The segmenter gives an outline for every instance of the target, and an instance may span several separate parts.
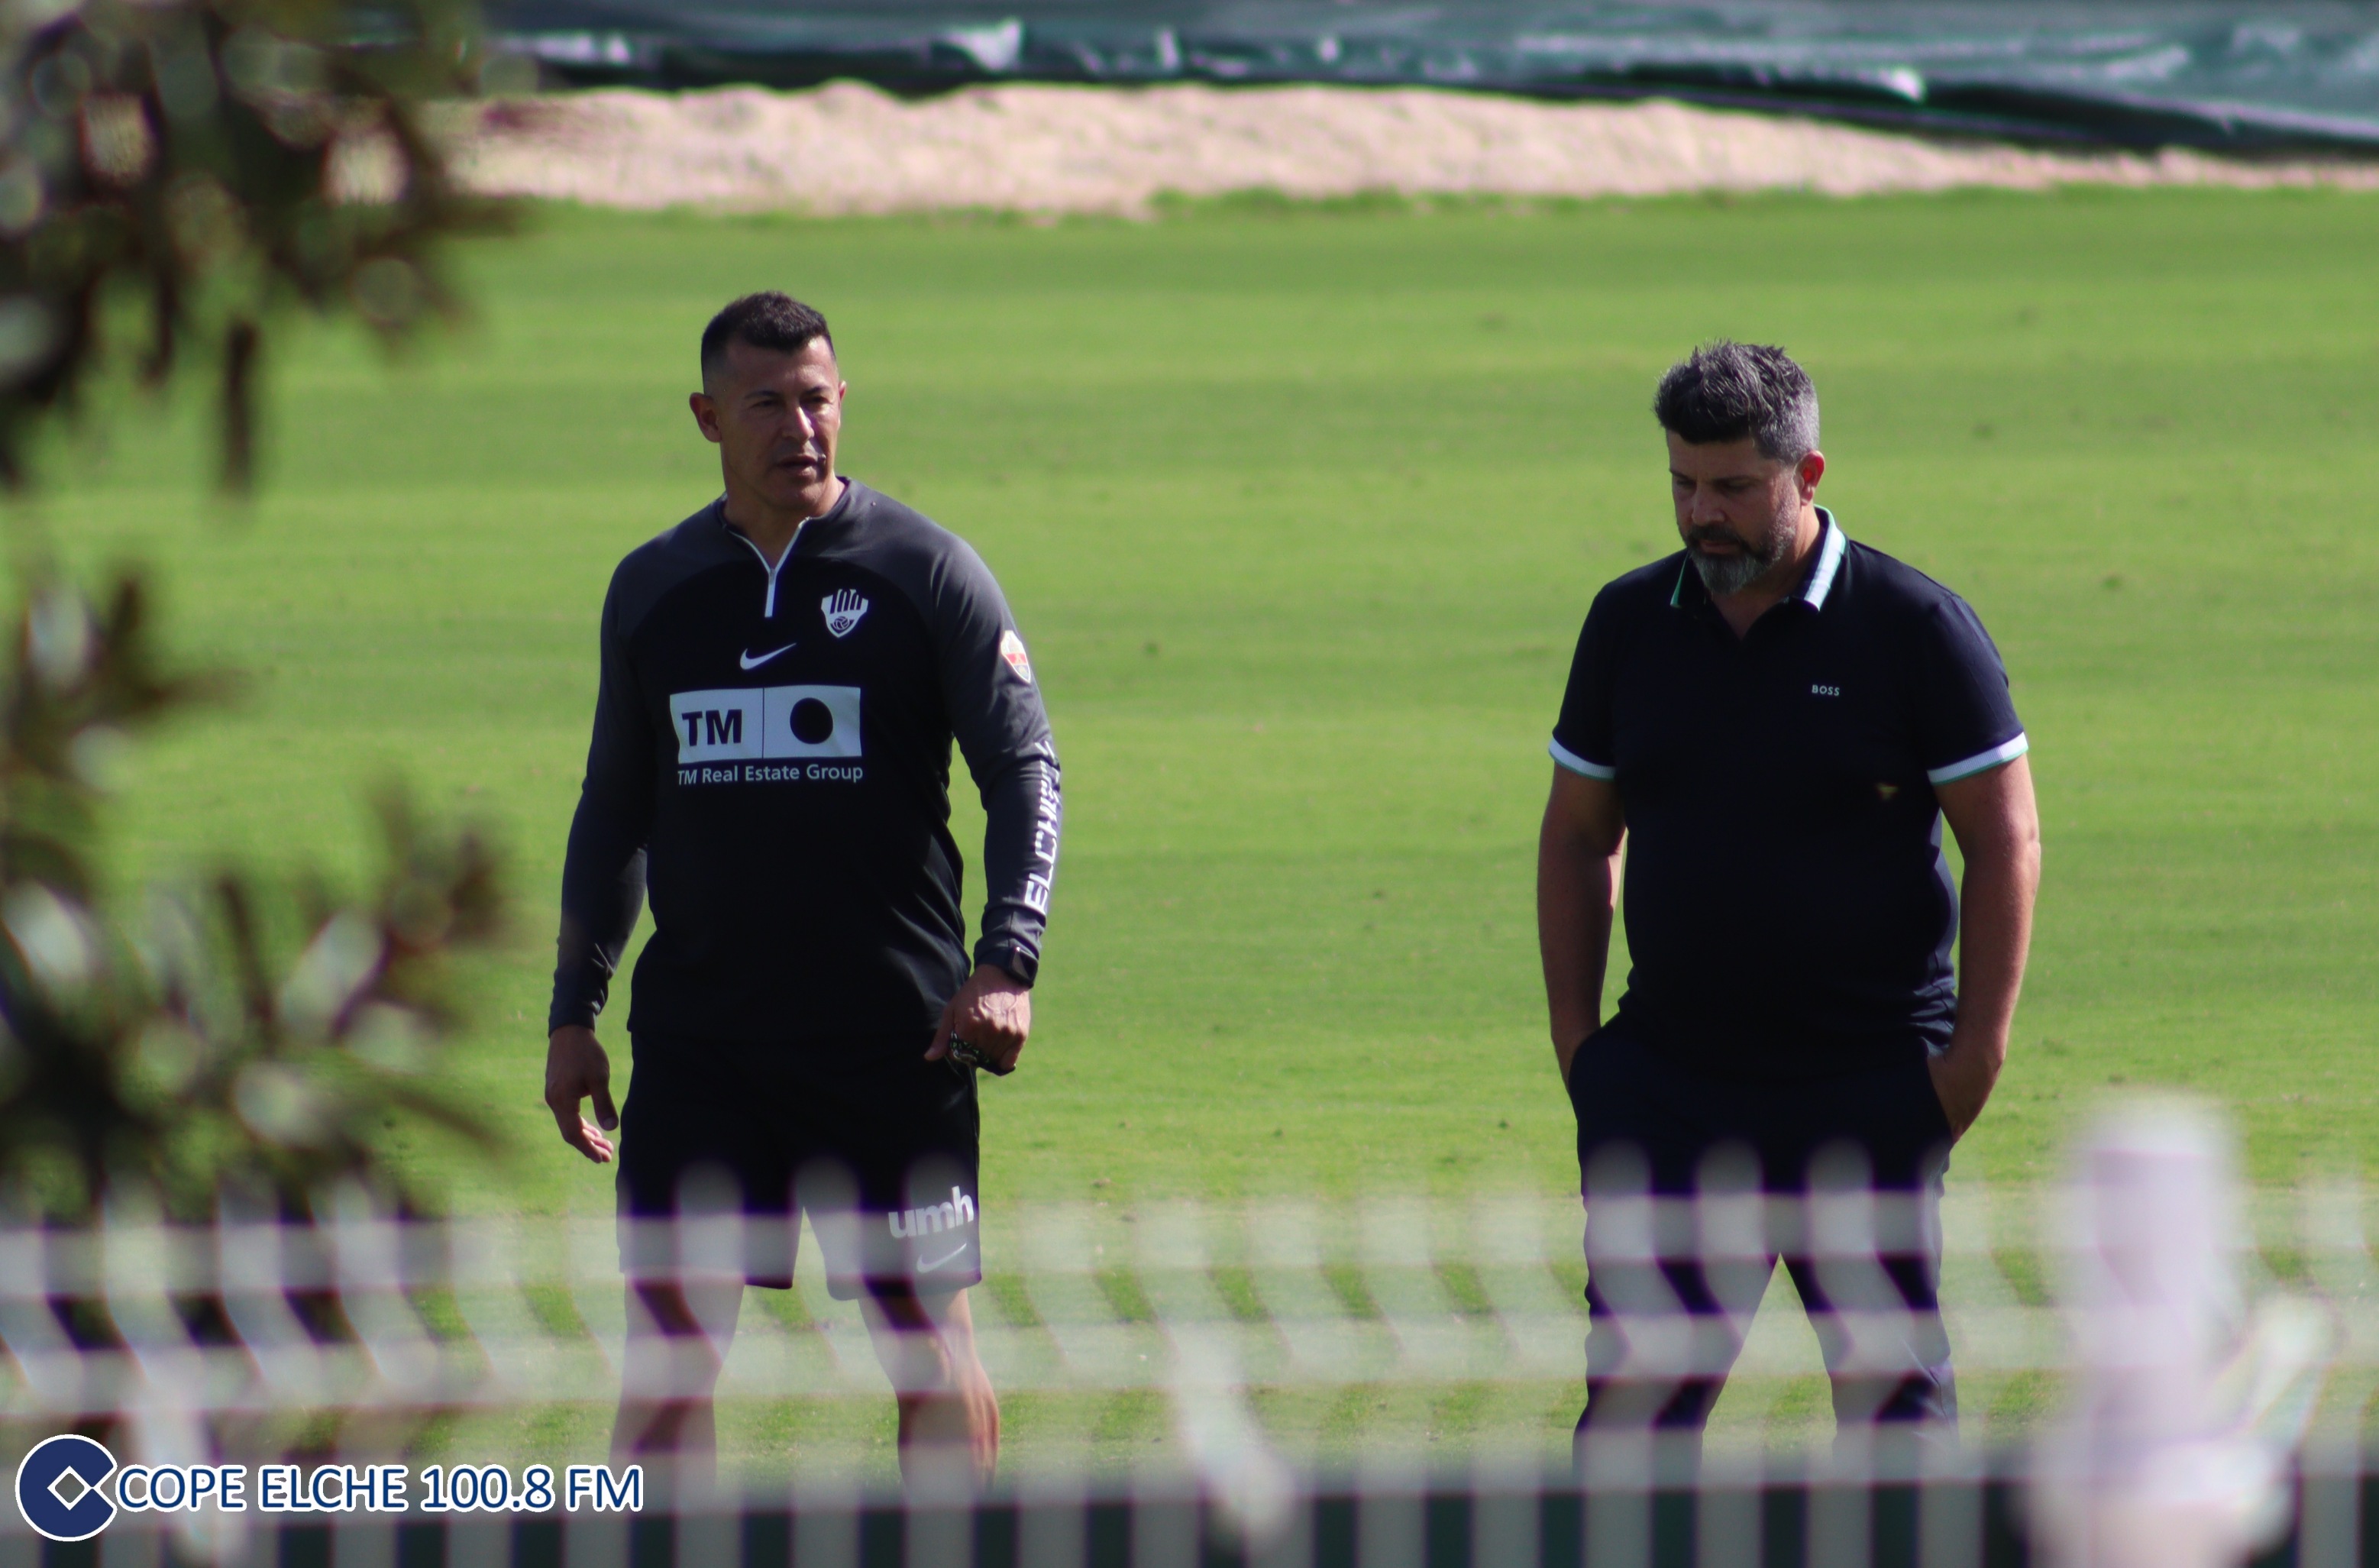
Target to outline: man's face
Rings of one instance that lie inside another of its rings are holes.
[[[721,447],[722,466],[731,484],[771,507],[815,513],[819,497],[831,487],[846,388],[826,339],[818,338],[790,354],[731,341],[721,364],[706,378],[704,391],[692,398],[694,413],[706,437]]]
[[[1667,431],[1673,497],[1679,532],[1693,562],[1711,594],[1721,597],[1745,590],[1791,555],[1802,510],[1812,499],[1825,465],[1822,454],[1813,451],[1793,464],[1762,455],[1754,438],[1697,445]]]

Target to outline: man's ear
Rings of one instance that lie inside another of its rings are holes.
[[[697,392],[689,395],[689,407],[700,429],[706,440],[715,444],[722,440],[718,425],[715,401],[708,393]]]
[[[1813,497],[1825,472],[1826,461],[1821,452],[1812,450],[1802,458],[1796,467],[1796,479],[1802,499],[1805,501]]]

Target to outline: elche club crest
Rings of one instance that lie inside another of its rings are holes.
[[[999,643],[999,656],[1019,678],[1028,685],[1033,684],[1033,675],[1024,644],[1014,629],[1003,630]]]
[[[827,629],[836,639],[841,639],[855,628],[869,609],[869,601],[855,590],[844,589],[828,596],[820,601]]]

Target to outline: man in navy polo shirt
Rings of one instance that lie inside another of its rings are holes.
[[[1688,1208],[1622,1200],[1721,1190],[1799,1193],[1875,1187],[1903,1223],[1862,1268],[1786,1243],[1781,1251],[1826,1353],[1839,1426],[1955,1419],[1954,1382],[1938,1308],[1939,1182],[1949,1147],[1980,1115],[2003,1062],[2026,955],[2040,845],[2024,737],[1997,651],[1967,603],[1915,570],[1852,539],[1814,498],[1824,472],[1815,389],[1781,350],[1721,342],[1698,350],[1665,375],[1657,394],[1683,550],[1605,585],[1586,619],[1551,749],[1556,766],[1540,842],[1539,926],[1553,1043],[1575,1112],[1588,1205],[1588,1401],[1578,1431],[1651,1429],[1698,1437],[1773,1270],[1775,1239],[1722,1263],[1700,1257]],[[1624,860],[1631,972],[1615,1017],[1599,1010]],[[1953,880],[1941,850],[1945,817],[1964,858],[1963,882]]]

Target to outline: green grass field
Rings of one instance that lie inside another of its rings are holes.
[[[251,517],[226,524],[205,499],[192,427],[133,421],[59,454],[41,521],[79,560],[140,548],[163,558],[178,640],[256,677],[238,712],[187,726],[146,754],[123,832],[127,881],[234,853],[352,865],[363,788],[392,769],[500,827],[515,858],[518,956],[476,981],[484,1007],[451,1069],[520,1140],[510,1169],[457,1187],[465,1206],[605,1212],[609,1177],[562,1151],[537,1100],[554,894],[594,687],[594,618],[612,563],[715,493],[716,465],[683,409],[701,322],[734,292],[784,286],[830,314],[851,384],[843,466],[968,536],[999,573],[1031,641],[1066,762],[1069,839],[1026,1069],[985,1090],[989,1194],[1106,1197],[1572,1185],[1569,1120],[1543,1035],[1530,913],[1534,828],[1551,768],[1543,749],[1579,620],[1602,581],[1673,546],[1650,387],[1685,347],[1719,333],[1785,344],[1812,369],[1825,404],[1826,500],[1852,534],[1927,569],[1972,599],[2003,648],[2034,742],[2048,856],[2033,966],[2007,1078],[1953,1176],[2027,1184],[2053,1173],[2060,1138],[2111,1084],[2183,1085],[2233,1110],[2259,1181],[2373,1164],[2379,1026],[2379,547],[2371,503],[2379,491],[2379,198],[2177,192],[1606,204],[1540,212],[1200,206],[1153,223],[826,223],[540,212],[528,238],[470,253],[476,324],[393,368],[360,341],[318,333],[276,362],[268,486]]]

